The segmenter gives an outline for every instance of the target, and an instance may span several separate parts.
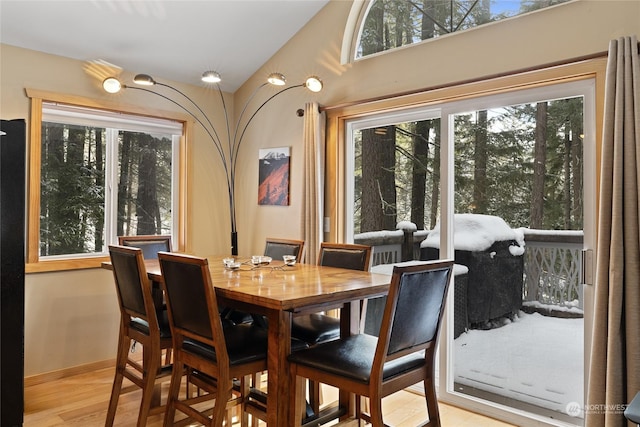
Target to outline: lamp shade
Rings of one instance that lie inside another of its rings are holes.
[[[214,71],[208,71],[204,72],[201,78],[202,81],[208,83],[218,83],[222,80],[220,75],[218,72]]]
[[[309,90],[313,92],[319,92],[321,91],[323,87],[323,83],[322,82],[319,78],[315,76],[310,76],[312,77],[308,77],[305,83],[305,87]]]
[[[282,86],[286,84],[286,80],[285,76],[281,73],[276,72],[269,75],[267,79],[267,82],[273,85],[278,86]]]
[[[139,84],[137,85],[151,86],[156,84],[155,80],[149,75],[145,74],[138,74],[133,79],[134,83]]]
[[[116,93],[120,91],[122,87],[121,83],[117,78],[113,77],[109,77],[104,80],[102,84],[104,90],[109,93]]]

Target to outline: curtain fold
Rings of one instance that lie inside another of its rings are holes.
[[[629,36],[610,41],[606,75],[597,251],[596,267],[594,321],[587,402],[585,409],[586,427],[631,427],[623,415],[624,408],[640,389],[640,208],[639,204],[640,176],[640,71],[637,36]]]
[[[304,122],[304,161],[303,184],[302,228],[301,233],[305,242],[305,253],[303,262],[315,264],[317,259],[319,247],[323,237],[324,191],[325,125],[325,113],[320,113],[318,102],[305,103]]]

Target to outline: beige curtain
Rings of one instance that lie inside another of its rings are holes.
[[[594,323],[587,403],[585,410],[586,427],[631,427],[623,415],[624,408],[640,389],[640,208],[639,204],[640,178],[640,72],[637,37],[633,36],[616,39],[610,42],[606,76],[603,132],[602,167],[596,270]]]
[[[315,264],[317,259],[319,247],[323,237],[324,191],[325,123],[325,113],[320,113],[318,104],[314,102],[305,104],[304,121],[304,162],[303,183],[302,234],[305,244],[305,255],[304,262]]]

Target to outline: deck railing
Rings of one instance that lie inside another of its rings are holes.
[[[536,301],[544,305],[551,305],[569,308],[575,307],[583,310],[583,303],[580,279],[580,273],[582,265],[583,231],[554,231],[522,229],[525,235],[524,272],[523,301]]]
[[[533,230],[522,228],[525,238],[523,291],[523,301],[540,305],[582,309],[583,304],[580,280],[581,262],[581,252],[583,245],[583,231]],[[427,236],[430,230],[420,230],[413,232],[404,230],[362,233],[354,236],[354,242],[373,246],[372,266],[420,259],[420,244]]]

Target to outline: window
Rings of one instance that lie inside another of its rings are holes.
[[[118,235],[171,234],[178,243],[179,218],[180,158],[184,122],[170,118],[157,118],[91,107],[33,99],[33,116],[41,119],[37,125],[32,119],[30,194],[38,196],[30,198],[28,260],[28,271],[40,271],[98,266],[100,258],[107,257],[107,245],[117,243]]]
[[[565,2],[569,0],[423,0],[418,2],[406,0],[372,0],[367,8],[358,34],[355,52],[355,59],[459,31],[468,29]]]
[[[408,221],[413,222],[420,229],[431,228],[435,223],[439,210],[439,189],[440,126],[439,109],[423,109],[400,114],[384,115],[373,119],[361,120],[348,124],[347,130],[353,143],[347,147],[347,168],[354,173],[347,173],[347,206],[354,206],[348,212],[347,228],[348,238],[372,231],[387,230],[395,230],[397,222]]]

